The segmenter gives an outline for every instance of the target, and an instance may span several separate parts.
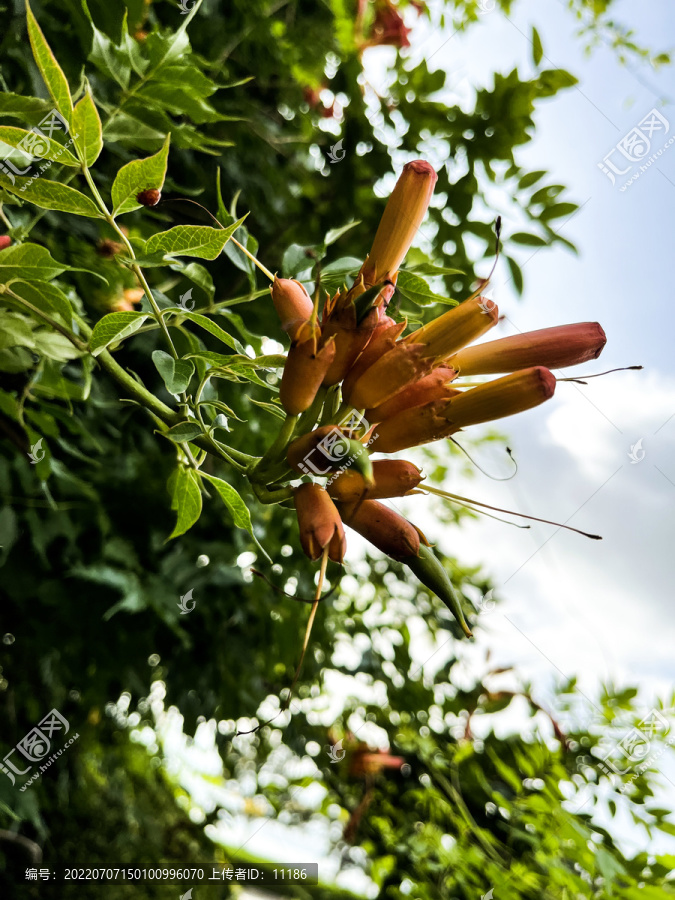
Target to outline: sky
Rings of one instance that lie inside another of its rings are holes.
[[[452,532],[429,535],[465,564],[481,564],[494,581],[496,606],[488,605],[466,664],[482,672],[488,648],[492,665],[515,666],[520,679],[532,681],[535,696],[545,700],[553,680],[574,675],[588,700],[589,721],[594,717],[593,699],[602,682],[639,685],[645,713],[658,695],[668,699],[672,691],[675,618],[669,614],[674,599],[672,567],[675,520],[675,366],[669,305],[672,301],[673,209],[675,205],[675,143],[663,149],[675,132],[675,108],[663,99],[675,97],[673,68],[635,73],[619,65],[613,50],[601,47],[588,59],[574,33],[575,23],[562,0],[520,0],[509,18],[498,10],[488,11],[468,33],[439,32],[420,21],[412,37],[412,53],[449,72],[451,89],[461,97],[469,85],[489,84],[493,70],[508,72],[516,64],[522,76],[532,70],[529,34],[534,23],[542,39],[548,66],[565,68],[579,77],[579,85],[537,105],[534,141],[518,150],[518,162],[527,169],[548,169],[551,181],[568,185],[568,197],[582,206],[569,220],[557,220],[562,233],[581,248],[578,256],[563,248],[511,248],[525,270],[524,298],[515,295],[504,264],[495,275],[492,295],[505,319],[489,338],[575,321],[599,321],[606,331],[608,342],[601,359],[582,368],[585,374],[641,363],[642,372],[618,372],[582,386],[561,382],[554,398],[542,407],[499,424],[520,466],[515,479],[498,483],[481,474],[446,485],[448,490],[603,535],[601,543],[543,524],[522,532],[483,518]],[[617,3],[616,18],[634,27],[640,42],[659,51],[675,29],[675,5],[664,0],[645,4]],[[260,823],[252,821],[244,834],[242,820],[219,833],[230,842],[251,836],[247,850],[293,862],[296,842],[279,822],[270,822],[255,836]],[[652,145],[644,157],[663,151],[623,192],[620,187],[639,170],[615,149],[617,144],[651,114]],[[172,724],[171,752],[190,767],[218,767],[209,722],[189,753]],[[369,50],[369,78],[375,85],[390,51]],[[396,505],[419,522],[431,501],[416,497]],[[661,770],[667,780],[665,806],[675,802],[675,767],[665,758]],[[506,472],[505,459],[488,450],[478,456],[490,471]],[[613,184],[599,166],[607,156],[617,169],[631,168]],[[628,850],[645,842],[624,822],[619,830]],[[328,835],[304,835],[319,852]],[[518,230],[519,222],[505,218],[504,234]],[[199,797],[198,777],[191,785]]]

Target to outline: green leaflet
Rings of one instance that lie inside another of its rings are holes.
[[[183,534],[191,528],[199,519],[202,509],[202,496],[199,488],[198,475],[194,470],[180,465],[169,479],[168,488],[171,495],[171,507],[177,514],[176,524],[167,541]]]
[[[47,43],[30,7],[28,0],[26,0],[27,27],[34,58],[44,81],[57,109],[68,122],[72,120],[73,106],[67,79]]]
[[[186,390],[194,373],[194,364],[189,360],[176,360],[170,354],[160,350],[157,350],[152,353],[152,358],[154,363],[166,385],[167,390],[172,394],[180,394]]]
[[[70,268],[66,265],[58,263],[44,247],[31,243],[25,243],[11,246],[0,251],[0,283],[5,283],[11,279],[26,278],[42,281],[49,281]]]
[[[92,166],[98,157],[103,147],[102,130],[101,121],[90,90],[84,96],[75,106],[73,116],[73,130],[77,136],[75,142],[81,157],[88,166]]]
[[[28,178],[17,178],[15,186],[11,184],[6,176],[0,176],[0,185],[3,189],[44,209],[61,211],[92,218],[103,218],[103,214],[91,199],[77,190],[67,185],[39,177],[35,180]],[[49,161],[44,166],[52,166]]]
[[[160,151],[156,154],[145,159],[132,161],[121,168],[118,172],[112,188],[113,217],[141,208],[141,204],[136,199],[137,195],[143,191],[150,189],[162,190],[166,173],[170,140],[171,136],[167,135]]]
[[[148,240],[145,251],[149,254],[162,250],[166,256],[186,255],[209,260],[213,260],[222,252],[223,248],[246,217],[246,215],[226,229],[219,229],[208,226],[177,226],[167,231],[156,234]]]
[[[232,515],[234,523],[237,527],[244,529],[248,532],[267,559],[271,560],[269,556],[257,539],[253,531],[250,513],[245,503],[237,491],[229,484],[225,481],[217,477],[201,473],[203,478],[206,478],[215,488]]]
[[[79,167],[79,162],[70,150],[47,135],[13,126],[0,126],[0,141],[14,148],[21,149],[27,154],[40,159],[59,162],[60,164],[72,167]]]
[[[143,324],[147,318],[146,314],[134,311],[123,311],[110,313],[97,322],[93,330],[90,340],[90,350],[93,356],[97,356],[109,345],[122,340],[137,331]]]

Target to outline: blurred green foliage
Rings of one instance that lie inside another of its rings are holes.
[[[596,810],[618,810],[597,786],[608,782],[590,755],[609,738],[617,714],[638,721],[631,692],[608,691],[595,729],[579,723],[575,685],[562,685],[550,702],[565,719],[567,742],[534,700],[532,687],[498,689],[500,674],[485,667],[469,688],[459,676],[458,626],[435,600],[405,583],[398,566],[375,556],[347,566],[350,576],[320,607],[300,686],[290,710],[252,736],[235,736],[236,722],[253,720],[264,700],[271,711],[296,669],[315,571],[299,552],[292,509],[258,504],[236,466],[208,458],[205,474],[226,480],[233,493],[225,506],[211,487],[196,525],[169,542],[176,519],[167,488],[179,451],[161,432],[161,418],[134,400],[134,382],[176,410],[181,370],[152,363],[166,348],[145,298],[138,318],[114,319],[137,329],[111,353],[119,368],[63,337],[73,321],[80,340],[139,285],[116,235],[103,218],[63,213],[63,203],[89,208],[47,181],[89,193],[77,170],[56,164],[25,193],[6,175],[0,177],[3,220],[15,245],[1,257],[29,282],[3,298],[0,314],[0,562],[1,566],[0,743],[2,757],[50,711],[57,708],[81,737],[46,775],[24,791],[0,774],[0,876],[17,897],[40,896],[22,880],[39,847],[44,866],[244,859],[242,848],[215,849],[202,826],[242,821],[215,802],[202,821],[187,816],[191,801],[164,765],[162,742],[148,754],[129,734],[177,707],[186,735],[213,719],[225,779],[248,779],[249,820],[271,815],[289,824],[323,828],[345,865],[365,868],[383,898],[476,897],[494,887],[498,897],[666,897],[673,857],[625,856],[610,832],[591,822]],[[564,242],[553,226],[577,208],[543,171],[523,171],[517,149],[532,138],[536,104],[576,83],[568,72],[544,69],[537,36],[533,41],[535,76],[495,72],[493,85],[477,89],[472,110],[460,107],[444,72],[401,52],[393,60],[383,97],[363,77],[363,42],[373,37],[380,2],[357,18],[355,3],[205,1],[186,16],[176,2],[44,0],[33,10],[77,100],[91,93],[103,124],[104,149],[92,170],[93,188],[108,198],[121,165],[157,153],[171,135],[162,203],[130,212],[123,220],[160,309],[169,309],[191,288],[197,317],[171,312],[171,339],[201,377],[218,353],[225,373],[204,396],[226,420],[220,433],[235,452],[261,455],[278,429],[274,374],[240,359],[246,346],[256,355],[276,353],[282,337],[261,275],[231,243],[212,262],[153,257],[152,235],[176,226],[230,225],[248,211],[239,239],[270,268],[334,290],[364,257],[396,168],[409,157],[427,156],[439,171],[437,199],[414,252],[399,314],[422,321],[437,313],[439,300],[462,299],[492,263],[495,215],[505,216],[504,251],[515,285],[523,290],[517,247]],[[18,3],[4,15],[0,117],[10,127],[36,127],[53,105],[28,50],[24,11]],[[648,771],[617,801],[648,828],[673,834]],[[367,773],[359,727],[405,759],[405,767]],[[498,738],[490,722],[476,738],[471,724],[513,706],[523,714],[523,733]],[[480,574],[447,560],[469,609],[490,587]],[[422,629],[444,663],[422,670],[411,652],[411,629]],[[330,730],[319,718],[340,675],[352,685]],[[459,0],[438,9],[462,28],[478,21],[478,3]],[[504,186],[518,206],[491,211],[484,197],[493,184]],[[176,897],[174,886],[117,889],[116,896]],[[324,788],[319,805],[302,806],[297,792],[312,782]],[[433,505],[439,524],[456,528],[462,517]],[[438,455],[434,464],[440,478],[456,469],[458,460]],[[333,766],[324,747],[343,740],[345,757]],[[196,604],[190,616],[180,615],[179,599],[192,590]],[[317,760],[311,775],[294,776],[292,762]],[[93,896],[100,888],[75,886],[58,896]],[[251,511],[251,529],[272,563],[252,539],[237,494]],[[340,139],[346,155],[333,165],[326,154]],[[345,896],[326,886],[295,896]],[[161,183],[158,167],[146,170],[147,189]],[[149,701],[153,682],[166,693],[159,707]],[[358,698],[356,684],[375,690],[380,700]],[[35,465],[28,454],[40,438],[44,454]],[[328,579],[335,588],[341,573],[329,566]],[[124,694],[135,718],[115,703]],[[408,19],[420,4],[400,4]],[[265,578],[251,575],[252,555]]]

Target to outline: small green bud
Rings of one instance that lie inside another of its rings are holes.
[[[468,638],[473,636],[464,616],[459,597],[445,569],[430,548],[421,543],[418,557],[409,557],[402,560],[423,584],[444,602],[458,621],[464,633]]]

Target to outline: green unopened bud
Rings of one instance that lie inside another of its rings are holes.
[[[407,565],[422,583],[445,603],[458,621],[464,633],[468,638],[473,636],[464,616],[459,597],[445,569],[430,548],[421,544],[418,556],[407,557],[401,561]]]

